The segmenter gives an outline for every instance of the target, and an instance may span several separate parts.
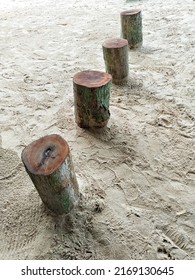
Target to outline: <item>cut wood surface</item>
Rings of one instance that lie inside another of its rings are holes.
[[[113,38],[111,39],[107,39],[102,45],[104,59],[105,63],[106,71],[112,75],[112,82],[115,84],[123,84],[127,82],[129,70],[128,53],[128,42],[126,39],[118,38]]]
[[[129,10],[121,12],[121,33],[123,38],[128,40],[129,48],[131,49],[136,48],[140,48],[142,45],[143,38],[142,29],[142,17],[141,10],[137,9],[133,9],[135,10]]]
[[[73,78],[74,97],[75,115],[75,119],[78,126],[83,127],[102,127],[106,125],[110,117],[109,106],[110,90],[112,78],[110,74],[104,72],[89,70],[85,70],[87,71],[82,71],[76,74]]]
[[[74,206],[77,202],[79,197],[79,190],[77,181],[73,166],[69,148],[68,144],[61,136],[54,134],[43,137],[33,142],[26,147],[22,152],[22,160],[26,170],[34,184],[42,200],[49,209],[58,214],[68,213]]]

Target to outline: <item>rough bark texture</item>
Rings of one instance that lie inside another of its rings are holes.
[[[110,90],[112,78],[110,74],[102,72],[97,71],[87,70],[88,71],[83,71],[76,74],[73,79],[74,96],[75,114],[75,120],[79,127],[85,128],[90,127],[104,127],[107,123],[109,119],[110,115],[109,108]]]
[[[112,38],[114,39],[109,39],[104,42],[102,46],[104,59],[106,68],[106,72],[110,73],[112,76],[112,82],[115,84],[119,85],[123,84],[127,82],[129,72],[128,55],[128,42],[126,39],[116,38]]]
[[[61,214],[70,212],[73,207],[77,204],[79,197],[79,189],[71,158],[69,147],[67,143],[61,136],[54,134],[40,138],[39,140],[33,142],[25,148],[22,152],[22,160],[26,170],[35,186],[42,200],[47,207],[51,210],[57,214]]]
[[[122,37],[125,39],[127,39],[129,46],[130,49],[135,48],[140,48],[142,45],[143,38],[142,31],[142,19],[141,10],[129,10],[121,13],[121,29]]]

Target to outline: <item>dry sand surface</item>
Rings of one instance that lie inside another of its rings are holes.
[[[195,4],[193,0],[174,0],[170,1],[158,0],[133,1],[111,0],[79,0],[37,1],[12,0],[0,5],[0,155],[0,259],[195,259],[195,95],[194,91],[195,69],[195,39],[194,34]],[[126,86],[112,86],[110,102],[111,117],[106,129],[88,130],[81,129],[75,124],[74,113],[72,78],[75,73],[88,69],[104,71],[104,64],[101,46],[104,40],[113,37],[120,37],[120,12],[132,8],[141,8],[143,17],[143,49],[129,52],[129,80]],[[79,205],[70,216],[56,217],[47,211],[30,179],[26,173],[20,158],[22,149],[34,140],[51,133],[57,133],[67,140],[71,149],[75,170],[78,180],[82,197]]]

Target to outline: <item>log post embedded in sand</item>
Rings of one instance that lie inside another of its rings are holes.
[[[112,81],[114,84],[121,85],[127,82],[129,72],[128,55],[128,42],[126,39],[118,38],[112,38],[114,39],[109,39],[105,41],[102,45],[104,59],[105,63],[106,71],[112,75]]]
[[[142,17],[141,10],[136,10],[138,9],[134,10],[129,10],[121,12],[121,29],[122,37],[125,39],[127,39],[129,46],[130,49],[136,48],[140,48],[142,45],[143,38],[142,31]]]
[[[110,91],[112,78],[110,74],[102,72],[90,70],[85,70],[87,71],[82,71],[74,75],[73,80],[74,96],[75,116],[75,120],[78,126],[83,128],[96,127],[102,127],[106,126],[110,116],[109,107]]]
[[[22,152],[22,160],[26,170],[31,179],[35,186],[42,200],[47,207],[51,210],[57,214],[61,214],[70,212],[73,207],[77,204],[79,197],[79,189],[76,177],[73,166],[69,148],[68,143],[60,136],[56,134],[52,134],[43,137],[33,142],[25,148]]]

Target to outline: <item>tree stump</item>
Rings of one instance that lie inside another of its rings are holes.
[[[143,38],[142,31],[142,19],[141,10],[126,10],[128,11],[121,12],[121,29],[122,37],[125,39],[127,39],[129,46],[130,49],[136,48],[140,48],[142,45]]]
[[[87,71],[82,71],[76,74],[73,78],[74,97],[75,115],[75,120],[78,126],[83,128],[96,127],[102,127],[106,126],[110,116],[109,108],[109,104],[110,92],[112,78],[110,74],[102,72],[90,70],[85,70]]]
[[[22,152],[22,160],[26,170],[31,179],[35,186],[43,202],[48,208],[57,214],[61,214],[70,212],[73,207],[77,204],[79,197],[79,189],[76,177],[73,166],[70,152],[68,144],[61,136],[54,134],[43,137],[33,142],[25,148]]]
[[[123,84],[127,82],[129,72],[128,55],[128,42],[126,39],[116,38],[112,38],[114,39],[109,39],[104,42],[102,46],[103,50],[103,54],[106,68],[106,72],[110,73],[112,76],[112,81],[113,83],[118,85]]]

